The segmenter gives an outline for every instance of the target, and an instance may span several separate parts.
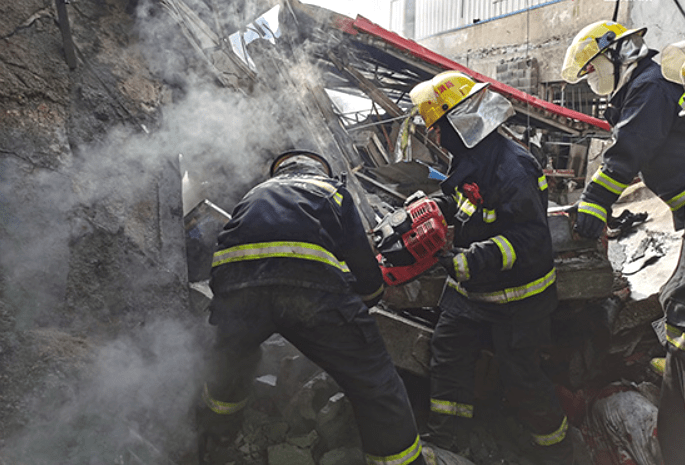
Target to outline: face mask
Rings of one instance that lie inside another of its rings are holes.
[[[589,63],[594,67],[594,71],[589,73],[587,76],[587,80],[590,87],[595,94],[602,96],[611,94],[614,90],[615,81],[614,78],[614,65],[605,55],[599,55]]]

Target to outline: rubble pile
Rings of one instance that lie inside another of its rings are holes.
[[[278,150],[299,146],[326,154],[337,173],[342,173],[369,229],[416,191],[436,192],[451,159],[410,115],[409,89],[445,69],[469,70],[361,18],[353,19],[295,1],[219,2],[194,0],[72,2],[33,0],[9,5],[0,37],[0,105],[0,246],[0,464],[197,464],[200,459],[212,465],[361,465],[364,460],[349,402],[334,381],[276,334],[267,342],[241,428],[198,451],[192,416],[202,381],[202,363],[213,341],[206,310],[211,298],[208,281],[215,236],[242,195],[266,175],[269,158]],[[503,128],[505,135],[530,148],[545,166],[553,201],[549,210],[561,302],[553,320],[554,344],[542,352],[543,364],[563,400],[580,465],[658,463],[652,432],[660,378],[651,361],[665,354],[656,322],[663,316],[655,295],[672,271],[679,239],[672,232],[668,211],[638,185],[622,196],[624,210],[649,216],[617,225],[603,242],[578,240],[572,233],[573,202],[591,169],[578,159],[609,138],[606,123],[535,98],[476,73],[470,73],[512,100],[517,113]],[[436,267],[412,282],[388,289],[382,302],[373,310],[390,353],[408,389],[420,429],[425,429],[431,337],[445,274]],[[461,457],[438,450],[431,451],[442,465],[534,464],[533,446],[504,403],[492,352],[484,351],[478,365],[477,418],[469,449]],[[364,102],[363,110],[347,108],[351,100]],[[560,148],[573,145],[573,159]]]

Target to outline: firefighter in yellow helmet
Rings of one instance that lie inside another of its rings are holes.
[[[568,423],[550,381],[541,370],[537,349],[550,341],[550,315],[558,305],[551,236],[547,222],[547,184],[540,165],[532,155],[521,146],[498,132],[497,128],[513,114],[513,108],[506,98],[459,72],[449,70],[415,86],[410,95],[427,127],[436,133],[436,140],[453,155],[448,178],[441,183],[442,194],[434,196],[449,223],[455,226],[452,252],[440,258],[440,262],[449,275],[439,305],[441,312],[431,342],[431,387],[427,442],[468,456],[469,440],[474,415],[478,413],[474,403],[475,366],[482,349],[494,350],[508,403],[515,409],[518,418],[529,430],[535,446],[530,459],[542,464],[571,464],[573,454],[571,439],[567,434]]]
[[[679,78],[675,84],[664,78],[659,65],[652,59],[659,53],[646,47],[643,38],[646,28],[630,29],[612,21],[600,21],[587,26],[576,35],[568,49],[561,74],[570,83],[586,78],[592,89],[599,95],[607,95],[608,107],[604,116],[613,128],[613,144],[602,153],[602,164],[585,188],[580,200],[576,231],[583,236],[595,238],[602,234],[613,205],[625,189],[638,177],[671,208],[675,230],[685,229],[685,119],[679,117],[680,107],[679,102],[684,91]],[[681,258],[674,274],[660,291],[660,301],[666,314],[666,331],[669,344],[658,421],[658,436],[664,463],[683,463],[682,444],[685,439],[685,319],[685,259],[681,247]]]

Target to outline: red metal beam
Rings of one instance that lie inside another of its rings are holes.
[[[515,99],[528,105],[568,118],[580,121],[589,124],[607,131],[611,131],[611,126],[606,121],[552,103],[538,98],[486,76],[476,72],[462,65],[432,51],[411,40],[406,39],[393,32],[389,31],[361,16],[357,16],[355,20],[348,18],[351,22],[341,21],[335,26],[349,33],[350,26],[357,30],[377,37],[399,49],[409,53],[424,61],[441,67],[448,70],[456,70],[468,75],[478,82],[489,82],[492,89],[510,98]]]

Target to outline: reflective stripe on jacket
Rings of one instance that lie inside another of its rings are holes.
[[[333,292],[346,292],[351,290],[365,297],[379,294],[383,289],[382,276],[357,209],[349,192],[339,180],[311,174],[287,174],[272,178],[252,188],[235,207],[232,216],[218,237],[218,245],[214,255],[210,285],[215,294],[252,286],[287,285],[316,288]]]
[[[583,192],[582,201],[591,204],[598,205],[607,211],[639,173],[647,187],[659,196],[672,209],[675,229],[685,228],[685,130],[685,118],[677,116],[680,110],[679,102],[682,92],[682,86],[670,82],[663,78],[659,65],[651,59],[657,53],[653,50],[649,56],[641,60],[628,81],[610,100],[610,106],[604,115],[613,128],[613,144],[604,151],[601,166]]]
[[[454,228],[454,246],[460,249],[468,263],[459,263],[461,269],[469,271],[458,274],[459,282],[448,278],[446,291],[453,290],[474,300],[496,303],[505,303],[520,300],[538,294],[555,284],[555,276],[551,236],[547,221],[547,206],[548,188],[542,169],[532,155],[516,143],[494,131],[477,145],[454,158],[450,176],[441,184],[442,191],[452,202],[443,201],[447,206],[446,219]],[[483,202],[476,206],[461,189],[465,183],[477,183]]]

